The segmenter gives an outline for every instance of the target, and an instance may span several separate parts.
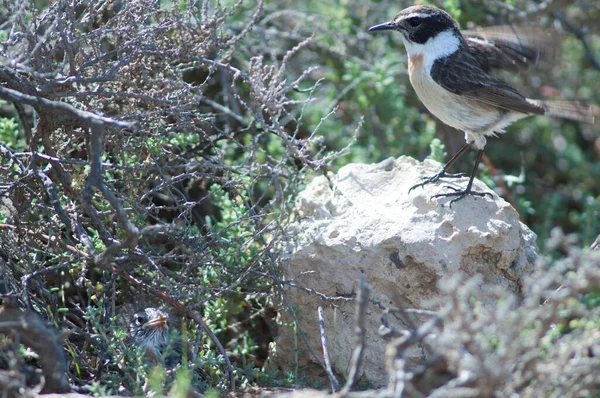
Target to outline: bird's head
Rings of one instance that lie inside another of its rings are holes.
[[[169,336],[168,322],[169,318],[167,313],[157,308],[149,307],[134,314],[130,322],[129,329],[130,336],[137,345],[142,348],[150,349],[158,353],[168,344]]]
[[[456,23],[448,13],[435,7],[425,6],[413,6],[403,10],[394,18],[391,21],[371,27],[368,31],[391,30],[396,30],[402,33],[405,45],[410,54],[411,48],[432,47],[441,47],[448,45],[455,47],[460,44],[462,37]],[[432,48],[429,51],[436,49]]]

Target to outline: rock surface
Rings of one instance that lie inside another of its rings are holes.
[[[535,234],[519,221],[518,213],[506,202],[495,194],[491,197],[468,197],[448,207],[449,198],[431,199],[432,194],[448,192],[447,185],[465,188],[467,178],[449,180],[428,185],[409,192],[409,188],[426,176],[435,174],[442,165],[433,161],[419,162],[409,157],[389,158],[378,164],[352,164],[344,167],[328,181],[325,177],[316,177],[300,195],[296,206],[297,220],[290,229],[289,240],[283,244],[282,277],[296,285],[285,288],[285,304],[295,308],[300,328],[314,351],[322,358],[322,352],[317,311],[319,306],[324,307],[329,349],[335,373],[346,376],[355,342],[355,296],[359,282],[363,277],[372,290],[366,325],[367,339],[361,374],[363,380],[376,387],[385,385],[387,378],[384,356],[385,343],[377,333],[383,308],[398,305],[399,299],[406,308],[427,308],[431,299],[441,296],[437,285],[443,277],[461,272],[469,276],[480,275],[482,292],[489,286],[499,286],[517,294],[520,290],[520,278],[533,270],[533,262],[536,256]],[[324,378],[325,374],[312,358],[301,338],[290,328],[281,328],[266,366],[292,372],[296,366],[303,367],[309,376]],[[413,352],[409,359],[413,366],[424,360],[425,351]],[[475,191],[491,192],[482,182],[475,180]],[[290,322],[291,316],[282,307],[283,322]]]

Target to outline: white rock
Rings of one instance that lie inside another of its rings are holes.
[[[407,192],[425,176],[435,174],[442,165],[432,161],[419,162],[409,157],[389,158],[378,164],[352,164],[344,167],[328,181],[325,177],[316,177],[299,196],[296,207],[297,219],[290,229],[289,239],[283,246],[282,278],[310,290],[286,286],[285,299],[295,309],[302,330],[314,351],[322,358],[317,308],[324,306],[329,344],[334,370],[340,375],[346,375],[355,341],[355,302],[347,299],[355,297],[359,280],[364,278],[372,290],[367,323],[367,344],[363,362],[362,378],[375,386],[384,386],[387,380],[384,356],[385,344],[377,332],[383,307],[396,305],[400,299],[407,308],[427,308],[428,302],[440,294],[436,284],[442,277],[462,272],[468,275],[482,275],[482,292],[490,285],[501,286],[512,292],[520,292],[520,277],[531,272],[536,255],[535,234],[519,221],[518,213],[506,202],[495,194],[491,197],[468,197],[448,207],[449,198],[431,199],[432,194],[448,192],[447,185],[465,188],[467,178],[446,180]],[[292,372],[297,366],[308,366],[305,370],[309,376],[326,377],[293,329],[283,327],[272,348],[267,366]],[[421,362],[425,352],[414,352],[408,361],[414,365]],[[476,180],[473,187],[477,191],[492,192],[481,182]],[[290,318],[282,304],[283,321],[290,322]],[[330,302],[313,292],[337,299]],[[331,302],[336,306],[335,317]]]

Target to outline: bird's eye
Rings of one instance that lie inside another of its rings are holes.
[[[136,319],[136,322],[140,325],[144,324],[145,322],[143,321],[145,321],[143,317],[142,316],[138,316]]]
[[[407,20],[408,24],[412,27],[418,27],[422,22],[422,18],[418,17],[412,17]]]

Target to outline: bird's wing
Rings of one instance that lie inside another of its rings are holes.
[[[515,72],[526,70],[535,65],[542,59],[549,60],[557,58],[559,51],[559,36],[557,32],[550,29],[545,30],[537,27],[493,26],[494,27],[480,28],[462,32],[469,49],[478,59],[482,60],[481,65],[484,70],[499,69]]]
[[[431,69],[431,77],[445,89],[455,94],[459,95],[505,109],[528,114],[544,114],[543,106],[530,102],[515,89],[498,79],[485,72],[477,59],[467,53],[458,51],[451,55],[435,61]]]

